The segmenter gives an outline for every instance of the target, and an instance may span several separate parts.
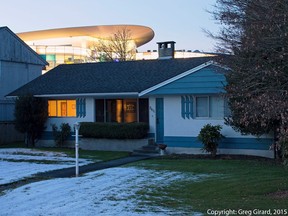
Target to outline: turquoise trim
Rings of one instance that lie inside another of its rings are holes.
[[[185,97],[183,96],[181,96],[181,115],[184,120],[185,118]]]
[[[148,95],[161,95],[182,94],[213,94],[224,93],[224,87],[227,83],[224,74],[224,69],[211,65],[198,71],[190,74],[173,82],[168,84],[148,93]]]
[[[190,108],[189,104],[190,104],[189,96],[185,96],[186,100],[185,102],[186,104],[186,113],[185,111],[186,116],[185,114],[186,118],[190,119],[189,118],[190,114]]]
[[[188,119],[193,118],[193,96],[189,95],[191,96],[187,95],[189,96],[181,96],[181,115],[183,119],[187,118]]]
[[[77,99],[76,100],[76,116],[82,118],[80,117],[85,117],[86,115],[86,99],[84,98],[79,98]]]
[[[274,142],[272,138],[241,138],[225,138],[219,143],[219,148],[226,149],[241,149],[262,150],[269,150],[270,145]],[[202,148],[203,146],[201,142],[196,138],[198,137],[183,137],[165,136],[164,139],[164,143],[169,146],[172,147],[176,147],[195,148]]]

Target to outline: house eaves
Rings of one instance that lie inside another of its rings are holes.
[[[118,93],[92,93],[74,94],[56,94],[38,95],[34,95],[35,97],[50,98],[64,98],[81,97],[92,97],[97,98],[97,97],[101,98],[110,97],[138,97],[138,92],[120,92]]]

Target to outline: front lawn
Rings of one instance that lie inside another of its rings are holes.
[[[177,171],[189,174],[207,174],[211,176],[198,181],[182,180],[168,186],[158,188],[157,190],[143,190],[138,194],[143,197],[151,197],[144,203],[150,202],[156,205],[170,207],[174,209],[186,209],[186,212],[199,211],[208,215],[207,212],[211,214],[211,210],[235,210],[236,215],[244,215],[248,215],[256,209],[263,210],[267,210],[271,209],[271,213],[277,215],[288,214],[288,170],[281,165],[268,160],[223,160],[219,159],[215,160],[207,159],[190,159],[172,158],[168,156],[156,159],[143,161],[132,164],[137,166],[155,170],[166,170]],[[249,211],[244,214],[241,209]]]
[[[79,158],[94,160],[95,162],[112,160],[124,157],[129,156],[129,152],[125,152],[107,151],[85,150],[82,150],[80,147],[79,152]],[[38,150],[56,152],[61,152],[66,154],[70,157],[75,157],[75,149],[73,148],[67,148],[51,147],[47,147],[37,148],[36,147],[32,149]],[[5,145],[1,145],[0,148],[26,148],[24,143],[22,142],[17,142],[13,143],[10,143]]]

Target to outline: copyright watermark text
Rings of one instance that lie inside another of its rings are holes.
[[[253,209],[249,210],[239,209],[223,209],[219,210],[213,209],[208,209],[207,212],[208,215],[219,216],[225,216],[240,215],[247,216],[270,215],[288,215],[288,209]]]

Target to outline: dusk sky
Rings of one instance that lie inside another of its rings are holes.
[[[157,49],[156,42],[171,41],[176,41],[176,49],[196,50],[205,51],[213,51],[215,42],[204,33],[202,29],[207,29],[213,32],[217,32],[219,27],[213,19],[211,15],[205,10],[212,10],[216,0],[147,0],[143,1],[129,0],[51,0],[47,1],[31,0],[12,0],[1,4],[0,22],[0,26],[7,26],[15,33],[57,28],[102,25],[130,24],[147,26],[153,29],[155,33],[154,39],[145,45],[138,48],[139,51],[143,51]]]

